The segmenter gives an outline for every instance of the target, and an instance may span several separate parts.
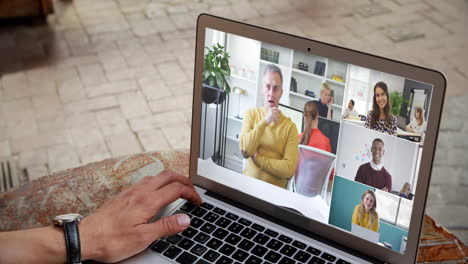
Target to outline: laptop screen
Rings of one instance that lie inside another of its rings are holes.
[[[211,29],[206,29],[202,93],[200,142],[198,160],[198,175],[206,177],[282,207],[289,208],[307,217],[335,227],[365,239],[370,239],[381,246],[404,254],[407,239],[421,155],[424,148],[424,138],[432,91],[432,85],[383,72],[323,57],[312,51],[308,53]]]

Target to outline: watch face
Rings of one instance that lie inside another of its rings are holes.
[[[62,222],[69,222],[77,220],[79,221],[83,218],[80,214],[74,213],[73,214],[69,214],[59,215],[54,218],[55,221]]]

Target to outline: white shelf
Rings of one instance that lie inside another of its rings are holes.
[[[227,136],[226,135],[226,139],[228,139],[232,141],[239,142],[239,139],[233,137]]]
[[[252,79],[247,78],[236,74],[231,74],[230,77],[240,80],[246,81],[253,84],[256,84],[256,81]]]
[[[303,99],[309,100],[318,101],[318,98],[315,98],[301,94],[294,92],[290,91],[289,94]]]
[[[260,63],[265,64],[272,64],[277,66],[281,68],[290,68],[287,66],[279,64],[264,60],[260,59]]]
[[[289,93],[294,96],[307,100],[317,101],[320,99],[316,98],[315,98],[304,95],[290,91]],[[335,108],[342,108],[342,106],[335,104],[331,105]]]
[[[303,75],[315,78],[322,80],[325,77],[318,75],[308,72],[294,68],[291,68],[292,71]]]
[[[238,122],[242,123],[243,120],[236,118],[237,117],[228,116],[228,119]]]
[[[332,79],[326,78],[326,81],[330,83],[339,85],[344,86],[345,86],[345,83],[337,81]]]

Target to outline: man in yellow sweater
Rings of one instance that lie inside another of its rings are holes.
[[[286,188],[287,182],[293,175],[296,169],[298,154],[298,133],[295,124],[287,117],[282,114],[278,108],[279,101],[283,93],[282,84],[282,74],[280,68],[272,64],[268,64],[264,71],[262,81],[262,93],[264,97],[264,106],[248,110],[244,115],[240,138],[240,147],[243,157],[248,159],[244,170],[244,174],[284,188]]]

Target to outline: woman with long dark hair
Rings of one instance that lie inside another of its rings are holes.
[[[397,134],[397,121],[396,117],[392,114],[390,98],[387,86],[384,82],[377,82],[374,87],[374,92],[372,110],[368,114],[366,120],[365,127],[374,130],[391,135],[396,136]]]
[[[354,212],[352,216],[352,223],[363,227],[371,230],[378,233],[379,225],[379,217],[377,211],[376,212],[377,204],[376,197],[374,191],[369,189],[364,192],[361,198],[361,202],[355,208]]]

